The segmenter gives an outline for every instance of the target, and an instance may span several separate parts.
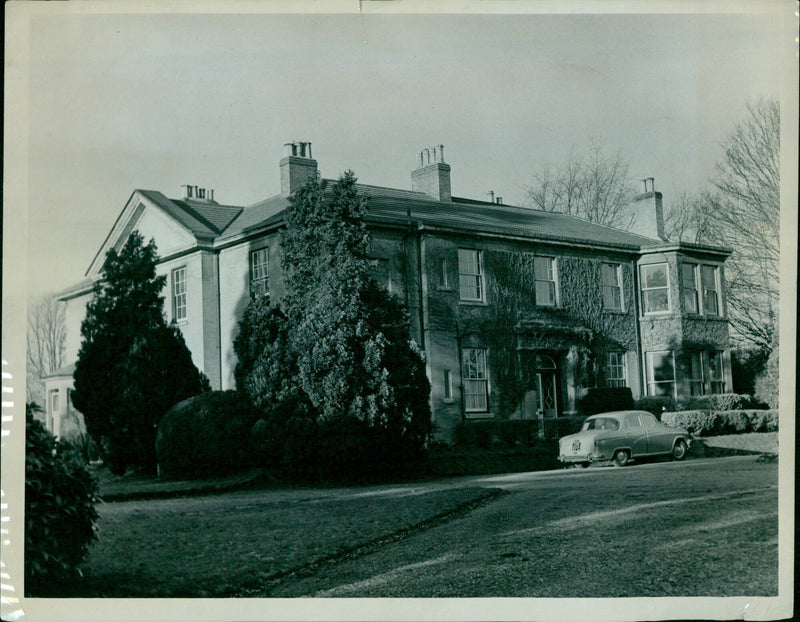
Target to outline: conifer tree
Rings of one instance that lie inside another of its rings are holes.
[[[101,444],[107,464],[114,472],[124,472],[128,464],[149,469],[155,469],[155,427],[170,406],[207,388],[207,382],[191,361],[191,356],[178,329],[167,325],[163,312],[163,298],[161,294],[167,278],[156,274],[157,251],[154,240],[145,245],[140,234],[134,230],[119,253],[114,248],[107,253],[102,275],[81,327],[82,340],[74,375],[73,404],[84,416],[88,432]]]

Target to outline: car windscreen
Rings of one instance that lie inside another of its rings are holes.
[[[608,430],[619,430],[619,424],[616,419],[604,417],[589,419],[584,424],[582,430],[597,430],[601,429]]]

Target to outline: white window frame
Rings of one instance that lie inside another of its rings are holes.
[[[172,295],[172,302],[173,320],[177,322],[187,321],[187,293],[186,266],[181,266],[171,271]]]
[[[640,287],[641,307],[643,315],[653,315],[667,313],[671,312],[670,278],[669,271],[669,265],[666,261],[661,263],[657,263],[640,265]],[[646,287],[646,280],[644,274],[648,268],[663,267],[666,269],[666,286]],[[648,298],[647,294],[652,292],[666,290],[667,296],[667,304],[666,309],[661,309],[653,311],[648,310],[646,302]]]
[[[450,402],[453,400],[453,391],[452,374],[452,370],[446,368],[443,373],[444,383],[443,382],[444,390],[444,400]]]
[[[605,310],[624,311],[624,302],[621,273],[621,264],[612,262],[603,262],[601,265],[601,279],[603,306]],[[618,306],[608,306],[606,303],[607,299],[606,294],[607,290],[609,293],[616,292]],[[606,284],[604,276],[607,272],[603,269],[607,267],[611,268],[616,283]]]
[[[654,392],[654,385],[667,384],[671,385],[670,397],[675,398],[676,392],[676,381],[675,377],[676,373],[674,352],[670,350],[659,350],[645,353],[646,365],[646,376],[647,392],[648,396],[659,396],[664,394]],[[672,380],[662,380],[656,381],[654,378],[653,355],[669,355],[672,365]]]
[[[50,389],[49,396],[50,414],[53,415],[61,413],[60,404],[60,389]]]
[[[705,383],[705,370],[707,366],[705,360],[704,352],[700,351],[691,351],[687,353],[689,358],[688,365],[688,372],[689,394],[693,396],[706,394]],[[699,378],[694,374],[699,371]],[[695,362],[698,365],[695,367]]]
[[[484,302],[485,298],[484,276],[483,271],[482,251],[477,249],[459,248],[458,253],[459,281],[459,290],[460,300],[466,302]],[[474,261],[468,260],[468,257],[474,257]],[[477,290],[477,296],[474,294]]]
[[[613,351],[607,353],[606,376],[606,383],[608,387],[627,387],[627,372],[626,353],[621,351]],[[613,375],[611,371],[619,371],[621,375]]]
[[[702,305],[701,309],[703,315],[714,317],[718,317],[722,316],[721,309],[720,282],[720,273],[719,266],[711,264],[701,264],[699,269],[700,271],[700,287],[702,294]],[[712,270],[713,288],[707,288],[704,273],[705,270]],[[715,310],[712,312],[708,312],[706,304],[709,297],[709,292],[713,293],[713,298]]]
[[[534,255],[534,262],[535,296],[537,306],[541,306],[554,307],[558,306],[558,285],[557,262],[555,257],[544,255]],[[540,300],[539,291],[539,283],[549,284],[548,288],[551,292],[552,300],[544,301]],[[537,269],[539,265],[539,260],[549,260],[548,274],[543,276],[551,278],[542,278],[539,270]]]
[[[686,308],[686,312],[692,314],[697,314],[701,313],[700,302],[700,297],[698,289],[698,284],[699,280],[698,273],[699,264],[692,262],[683,262],[681,270],[681,288],[684,304]],[[687,274],[686,268],[690,268],[693,281],[690,288],[687,284],[686,278]],[[687,294],[691,293],[693,301],[694,309],[689,308],[687,301]]]
[[[464,390],[464,412],[470,414],[485,414],[489,412],[489,385],[488,350],[484,348],[463,348],[462,353],[463,366],[462,379]],[[470,403],[473,396],[478,397],[482,403],[474,402]]]
[[[709,394],[718,394],[725,393],[726,388],[724,366],[724,355],[723,351],[717,350],[706,352],[707,373]],[[718,359],[717,377],[712,373],[711,360],[713,357]]]
[[[263,247],[257,249],[251,250],[249,254],[249,282],[251,297],[270,296],[269,283],[269,247]]]

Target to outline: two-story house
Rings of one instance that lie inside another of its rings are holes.
[[[646,179],[644,191],[631,202],[632,228],[625,231],[560,214],[503,204],[501,198],[485,201],[453,197],[442,145],[422,151],[408,190],[359,184],[359,191],[368,197],[368,220],[376,263],[376,278],[405,302],[411,317],[411,335],[425,351],[434,423],[443,439],[463,419],[498,417],[554,417],[573,412],[582,390],[589,386],[629,386],[635,396],[718,393],[731,390],[730,362],[724,291],[726,249],[670,242],[664,237],[661,193]],[[171,199],[155,190],[134,190],[91,264],[83,281],[61,293],[68,319],[67,360],[74,361],[80,344],[80,325],[109,248],[120,249],[133,229],[156,241],[160,257],[158,272],[167,276],[166,314],[180,326],[197,366],[206,373],[214,389],[234,389],[234,340],[243,311],[252,296],[268,295],[277,300],[282,294],[280,234],[290,195],[319,171],[309,143],[289,143],[279,165],[281,193],[244,208],[216,203],[213,190],[184,185],[181,197]],[[68,403],[71,369],[47,379],[49,421]]]

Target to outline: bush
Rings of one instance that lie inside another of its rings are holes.
[[[742,410],[722,411],[698,411],[691,411],[668,412],[663,414],[662,422],[674,427],[691,428],[693,433],[702,436],[709,436],[753,432],[765,432],[778,431],[778,417],[776,411],[753,410],[749,411]]]
[[[32,414],[29,409],[26,416],[25,541],[25,594],[39,596],[59,594],[59,588],[74,580],[79,574],[78,566],[84,559],[92,542],[96,539],[95,525],[98,515],[94,504],[98,501],[96,484],[79,453],[70,446],[59,443]]]
[[[252,467],[255,461],[251,440],[251,429],[260,416],[244,396],[235,391],[216,391],[199,395],[180,402],[170,409],[158,425],[156,445],[160,476],[168,479],[180,477],[198,477],[227,474]]]
[[[491,420],[489,421],[466,421],[459,424],[454,428],[453,444],[457,447],[476,447],[485,449],[495,446],[514,447],[518,445],[533,446],[538,438],[539,420]]]
[[[670,396],[650,396],[648,397],[643,397],[635,402],[635,409],[642,410],[652,413],[657,418],[661,420],[662,414],[666,412],[672,412],[677,411],[675,401]]]
[[[582,416],[565,416],[552,419],[544,419],[545,438],[550,439],[556,439],[578,432],[581,428],[586,417]]]
[[[779,350],[777,336],[776,334],[773,345],[773,349],[761,374],[759,374],[755,381],[755,395],[764,402],[768,404],[770,408],[777,409],[779,404]]]
[[[590,388],[585,396],[577,402],[578,409],[586,416],[606,412],[634,409],[634,404],[631,389],[627,387],[615,387],[613,388]]]
[[[709,410],[718,411],[749,410],[761,408],[763,403],[749,395],[743,394],[727,393],[729,394],[718,394],[698,396],[692,396],[678,399],[675,405],[675,411],[692,410]]]

